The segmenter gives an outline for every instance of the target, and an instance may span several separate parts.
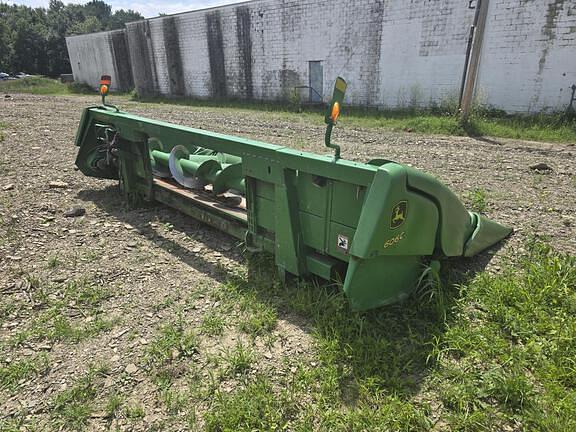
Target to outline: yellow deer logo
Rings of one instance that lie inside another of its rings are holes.
[[[391,230],[399,227],[405,222],[407,215],[407,201],[402,201],[395,205],[392,211],[391,223],[390,224]]]

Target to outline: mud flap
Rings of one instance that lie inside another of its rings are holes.
[[[362,259],[351,256],[343,288],[354,310],[364,310],[394,303],[407,298],[415,288],[419,277],[422,272],[421,258],[417,256],[380,256],[368,259]]]

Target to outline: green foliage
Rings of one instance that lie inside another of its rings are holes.
[[[127,418],[132,419],[137,419],[144,418],[146,414],[145,410],[143,406],[138,404],[130,404],[125,407],[125,414]]]
[[[254,336],[258,336],[267,333],[269,333],[275,329],[277,322],[277,314],[273,307],[257,302],[249,302],[248,310],[245,312],[245,316],[241,320],[239,326],[241,330]]]
[[[486,136],[552,142],[576,142],[576,119],[564,113],[544,113],[533,115],[507,114],[503,111],[487,107],[475,107],[467,123],[462,123],[457,111],[457,101],[449,100],[438,105],[426,108],[386,109],[344,106],[342,115],[339,120],[343,128],[357,127],[378,128],[401,132],[479,137]],[[230,100],[226,101],[184,98],[180,99],[170,99],[159,97],[143,98],[133,93],[132,100],[153,103],[165,103],[198,107],[209,107],[227,110],[250,110],[272,112],[281,117],[293,122],[302,122],[319,124],[323,122],[324,107],[299,107],[298,112],[294,112],[293,106],[284,102]]]
[[[223,317],[214,312],[210,311],[203,318],[200,327],[203,333],[209,336],[219,336],[223,334],[225,326],[225,322]]]
[[[190,357],[198,350],[198,343],[197,336],[191,330],[184,327],[184,323],[182,319],[178,319],[176,322],[167,324],[161,328],[159,333],[150,344],[147,350],[146,360],[149,364],[155,366],[160,367],[165,365],[171,361],[181,357]]]
[[[84,83],[77,82],[73,82],[73,83],[68,84],[68,88],[71,93],[80,94],[95,94],[98,92],[88,84]]]
[[[79,378],[71,388],[67,389],[56,395],[52,404],[51,415],[54,420],[62,429],[71,430],[84,430],[87,423],[94,409],[94,401],[98,394],[96,379],[100,377],[104,372],[101,368],[91,367],[86,375]]]
[[[451,414],[450,422],[462,429],[503,429],[500,425],[520,420],[527,430],[573,430],[576,426],[576,370],[573,365],[576,353],[576,257],[555,252],[545,244],[535,242],[528,247],[528,253],[514,262],[509,262],[498,276],[483,272],[463,288],[463,294],[454,309],[457,315],[433,350],[433,356],[438,366],[434,374],[433,383],[437,386],[444,405]],[[475,427],[471,427],[470,420],[474,419]]]
[[[284,393],[276,396],[271,383],[265,378],[261,377],[254,382],[249,384],[246,388],[229,395],[217,392],[215,404],[205,417],[207,431],[273,431],[288,430],[288,422],[292,414],[296,409],[296,402],[292,400]]]
[[[28,359],[17,360],[12,362],[4,362],[0,363],[0,389],[6,389],[12,391],[17,389],[21,380],[24,380],[43,373],[48,369],[49,364],[47,356],[44,353]]]
[[[117,417],[118,413],[119,413],[124,402],[124,399],[119,394],[114,393],[108,396],[106,403],[105,410],[107,418],[113,418]]]
[[[58,0],[51,0],[47,8],[33,8],[21,5],[11,5],[4,3],[0,3],[0,71],[11,73],[23,72],[53,76],[70,72],[70,68],[65,39],[69,35],[121,28],[125,22],[135,21],[143,18],[140,14],[131,10],[117,10],[112,14],[111,6],[100,0],[93,0],[83,5],[71,4],[66,5]]]
[[[43,95],[50,94],[55,95],[68,94],[69,90],[67,85],[63,84],[57,80],[43,77],[34,76],[16,80],[12,80],[0,81],[0,91],[8,93],[27,93]]]
[[[480,188],[476,188],[467,194],[466,198],[470,206],[471,210],[479,213],[483,213],[486,211],[488,204],[487,197],[487,193],[485,189]]]
[[[242,342],[238,342],[234,348],[229,350],[224,354],[224,358],[227,363],[227,372],[232,375],[237,374],[243,374],[249,371],[252,364],[255,360],[255,355],[253,351],[249,348],[245,346]]]

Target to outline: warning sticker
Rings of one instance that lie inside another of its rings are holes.
[[[338,248],[346,253],[349,251],[349,239],[348,237],[341,234],[338,234],[337,239],[337,246]]]

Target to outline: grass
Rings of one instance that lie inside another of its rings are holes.
[[[392,131],[416,133],[480,137],[486,136],[548,142],[561,142],[568,143],[576,141],[576,118],[560,113],[543,113],[530,115],[512,114],[482,106],[475,107],[467,123],[462,123],[457,113],[457,107],[453,103],[446,106],[433,107],[426,109],[415,108],[399,109],[385,109],[354,107],[344,107],[340,121],[343,128],[352,127],[381,128]],[[239,111],[265,111],[280,116],[288,121],[315,124],[322,124],[324,112],[323,108],[303,107],[285,102],[250,102],[238,100],[229,101],[196,99],[176,99],[158,97],[154,98],[136,99],[142,102],[172,104],[202,108],[209,107],[216,109]],[[295,145],[300,148],[303,144],[300,140]]]
[[[279,288],[269,282],[270,267],[260,262],[253,264],[250,278],[241,275],[223,288],[231,302],[255,297],[277,309],[284,309],[311,318],[316,353],[312,365],[299,357],[285,358],[280,376],[258,369],[256,374],[247,374],[256,360],[250,347],[240,344],[223,355],[223,364],[229,374],[241,378],[243,384],[230,393],[217,390],[204,420],[209,431],[236,430],[387,430],[410,431],[446,430],[478,431],[501,430],[576,430],[576,257],[558,253],[542,242],[534,241],[526,246],[527,253],[509,258],[498,275],[482,272],[460,285],[450,284],[451,275],[445,273],[435,295],[411,299],[402,304],[361,314],[350,311],[341,293],[328,287],[306,286]]]
[[[457,114],[457,106],[451,102],[446,102],[428,109],[411,108],[387,110],[373,108],[345,107],[341,119],[342,127],[364,127],[417,133],[481,137],[485,136],[549,142],[563,142],[568,143],[576,141],[576,120],[573,116],[569,118],[563,113],[543,113],[532,115],[515,115],[481,106],[475,108],[468,122],[463,125]],[[208,107],[230,111],[266,111],[284,117],[287,121],[321,124],[323,120],[323,109],[317,108],[303,107],[292,102],[266,102],[258,101],[250,102],[238,100],[222,101],[223,100],[152,98],[140,99],[132,93],[132,98],[142,102],[175,104],[203,108]],[[81,83],[64,84],[50,78],[38,77],[31,77],[18,80],[0,81],[0,92],[29,93],[43,95],[96,94],[92,88]],[[128,93],[114,93],[113,97],[126,97]],[[301,147],[304,142],[298,141],[295,146]]]
[[[95,399],[97,398],[99,386],[98,380],[107,372],[105,367],[91,366],[86,374],[77,379],[71,388],[65,390],[57,394],[53,399],[50,413],[53,420],[61,429],[72,430],[84,430],[95,408]],[[114,401],[114,406],[117,402],[118,401]]]
[[[226,351],[223,355],[223,359],[226,364],[228,375],[243,374],[248,372],[255,360],[255,354],[249,347],[245,346],[242,342],[238,342],[234,348]]]
[[[54,79],[36,76],[35,76],[14,80],[8,80],[0,81],[0,92],[9,93],[28,93],[40,95],[63,95],[70,94],[71,90],[69,86],[60,82],[60,81]]]
[[[180,318],[174,322],[164,325],[152,341],[147,349],[146,356],[146,361],[150,366],[161,367],[172,361],[182,358],[189,357],[196,353],[198,349],[198,340],[196,334],[189,329],[185,327],[183,319]]]
[[[223,335],[225,326],[225,322],[224,318],[215,312],[210,311],[205,314],[200,325],[201,331],[208,336],[219,336]]]
[[[240,319],[239,326],[240,330],[253,336],[258,336],[272,332],[276,328],[277,320],[277,313],[275,309],[269,305],[259,302],[255,299],[244,300],[242,304],[244,311],[244,316]]]
[[[466,199],[470,206],[470,210],[480,213],[484,213],[487,209],[488,205],[487,192],[484,188],[476,188],[470,192],[466,195]]]
[[[82,278],[69,281],[65,284],[51,284],[33,275],[26,275],[25,278],[30,287],[31,304],[22,305],[16,302],[5,302],[0,310],[0,318],[9,313],[21,314],[31,307],[35,310],[27,325],[11,336],[4,344],[12,347],[16,347],[26,343],[43,341],[52,342],[62,341],[76,343],[109,330],[113,327],[114,322],[103,316],[101,312],[101,304],[111,297],[111,292],[106,288],[93,282],[88,278]]]
[[[47,354],[39,354],[27,359],[21,359],[11,362],[3,361],[0,364],[0,389],[9,390],[7,391],[13,392],[19,388],[21,383],[26,380],[31,379],[46,372],[49,367],[49,362]]]

